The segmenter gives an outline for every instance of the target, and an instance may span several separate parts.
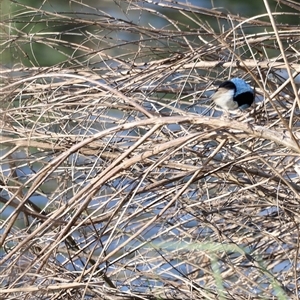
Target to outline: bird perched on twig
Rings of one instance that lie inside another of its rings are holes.
[[[239,78],[233,78],[230,80],[226,81],[221,84],[211,98],[215,102],[217,106],[226,111],[238,109],[244,110],[251,106],[254,101],[255,95],[254,91],[249,84],[244,81],[243,79]]]

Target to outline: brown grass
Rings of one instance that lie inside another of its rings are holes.
[[[300,15],[300,6],[295,1],[281,0],[275,13],[264,0],[265,12],[251,18],[169,1],[151,2],[119,1],[114,4],[119,11],[118,17],[79,2],[70,2],[69,13],[40,6],[32,7],[18,3],[12,15],[2,15],[2,58],[13,57],[12,63],[1,68],[0,125],[1,129],[0,174],[1,227],[0,298],[40,299],[298,299],[300,198],[299,137],[299,85],[292,79],[300,73],[299,52],[300,30],[298,24],[278,22],[278,17]],[[243,77],[256,87],[257,102],[250,111],[227,118],[216,114],[209,98],[210,93],[220,81],[233,76]],[[287,71],[287,78],[281,78],[277,72],[283,68]],[[52,63],[46,67],[44,57],[51,59]]]

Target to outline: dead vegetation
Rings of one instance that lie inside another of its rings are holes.
[[[10,52],[16,59],[12,64],[1,68],[1,175],[0,180],[1,220],[0,295],[9,299],[298,299],[300,198],[299,129],[300,104],[298,79],[294,80],[300,71],[299,55],[300,29],[298,24],[277,22],[281,15],[299,16],[300,5],[294,1],[280,0],[277,11],[271,11],[266,0],[264,14],[248,18],[223,12],[219,9],[208,9],[164,0],[155,2],[117,1],[114,5],[119,10],[118,17],[80,2],[70,1],[69,13],[40,6],[32,7],[13,1],[17,8],[12,16],[3,15],[1,25],[2,56]],[[218,82],[233,76],[243,77],[256,87],[256,105],[246,113],[223,118],[212,109],[209,96]],[[44,49],[61,54],[60,62],[47,66],[40,64]],[[141,22],[150,16],[153,21]]]

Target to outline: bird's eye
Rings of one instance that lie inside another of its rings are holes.
[[[222,83],[219,87],[220,88],[224,88],[229,90],[233,90],[236,91],[236,87],[235,84],[230,81],[226,81]]]

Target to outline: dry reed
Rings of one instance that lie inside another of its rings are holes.
[[[82,2],[70,1],[70,12],[62,12],[42,6],[31,7],[11,0],[17,8],[12,16],[3,14],[1,24],[2,55],[9,53],[16,57],[12,65],[1,68],[1,161],[1,226],[0,293],[3,299],[247,299],[298,299],[300,197],[299,172],[299,87],[293,78],[300,72],[299,55],[300,29],[298,24],[284,24],[277,21],[280,16],[299,16],[300,6],[295,1],[280,0],[277,12],[271,11],[268,1],[264,0],[265,12],[251,18],[166,0],[154,1],[117,1],[118,17]],[[256,86],[256,106],[247,112],[226,118],[214,112],[209,96],[219,82],[231,76],[241,76]],[[60,61],[48,67],[40,64],[43,49],[60,54]],[[145,24],[142,20],[151,16],[153,21]],[[287,76],[280,77],[282,69]]]

